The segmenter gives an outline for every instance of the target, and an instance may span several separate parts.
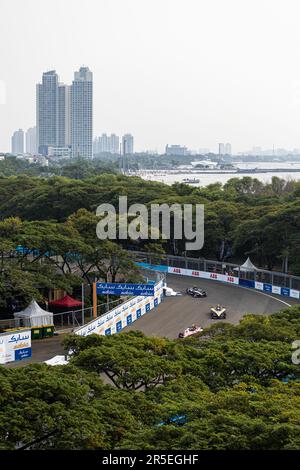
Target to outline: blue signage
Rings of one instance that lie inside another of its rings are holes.
[[[107,336],[111,335],[111,328],[109,328],[105,330],[105,336]]]
[[[127,325],[133,324],[132,323],[132,315],[128,315],[127,318]]]
[[[127,295],[138,296],[154,296],[154,288],[155,288],[154,284],[135,284],[113,283],[105,283],[97,282],[96,285],[97,294],[100,295],[108,294],[111,295],[118,295],[120,296],[124,295],[129,296]]]
[[[25,349],[20,349],[15,351],[15,361],[26,359],[31,357],[31,348],[23,348]]]
[[[290,295],[290,289],[288,288],[281,288],[281,295],[284,296],[289,297]]]
[[[117,322],[116,327],[116,331],[118,332],[122,330],[122,321],[118,321],[120,322]]]
[[[271,293],[272,293],[272,286],[271,284],[267,284],[265,282],[263,286],[264,290],[265,291]]]
[[[239,279],[239,285],[243,287],[250,288],[255,288],[255,282],[251,280],[241,279]]]
[[[136,262],[135,264],[140,267],[145,269],[150,270],[164,272],[168,273],[168,266],[166,265],[152,265],[148,263],[142,262]]]
[[[141,317],[142,316],[141,309],[138,309],[136,313],[136,317],[137,319]]]

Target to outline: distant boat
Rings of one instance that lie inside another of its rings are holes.
[[[200,183],[200,180],[195,178],[185,178],[184,180],[183,178],[183,183],[190,184],[196,184]]]

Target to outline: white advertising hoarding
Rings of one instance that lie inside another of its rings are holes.
[[[168,273],[170,274],[174,274],[199,278],[208,279],[234,284],[238,285],[239,283],[239,278],[237,277],[223,274],[213,273],[201,271],[193,270],[182,268],[173,267],[169,267],[168,269]]]
[[[150,312],[154,308],[158,306],[161,301],[163,293],[163,281],[161,281],[155,285],[155,295],[150,297],[139,296],[133,298],[117,307],[106,314],[99,317],[83,327],[76,330],[75,334],[82,336],[86,336],[91,334],[108,335],[115,334],[138,319],[146,313]]]
[[[0,364],[3,364],[20,360],[31,357],[31,329],[23,329],[21,330],[17,330],[1,334],[0,335]]]

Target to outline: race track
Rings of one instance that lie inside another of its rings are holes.
[[[150,312],[123,331],[138,330],[143,332],[147,335],[162,336],[170,338],[178,338],[178,333],[194,323],[202,327],[207,327],[220,320],[210,320],[210,307],[219,303],[223,305],[227,308],[227,317],[226,322],[237,323],[246,313],[263,314],[267,315],[296,304],[299,303],[296,299],[285,298],[253,290],[209,280],[186,277],[175,275],[167,275],[167,285],[178,292],[182,292],[183,296],[171,297],[166,297],[163,302],[158,308]],[[193,298],[185,294],[186,288],[194,285],[201,287],[207,292],[207,297],[201,299],[197,298]]]
[[[270,314],[300,302],[295,299],[285,298],[218,282],[208,280],[172,275],[168,275],[166,284],[178,292],[182,292],[183,296],[171,297],[166,297],[160,306],[146,314],[123,331],[139,330],[150,336],[158,336],[172,338],[178,338],[178,333],[194,323],[202,327],[207,327],[219,320],[210,320],[210,307],[219,303],[227,307],[227,322],[236,323],[247,313],[262,314]],[[49,359],[58,354],[65,354],[62,342],[64,335],[60,335],[53,338],[32,341],[32,358],[7,364],[6,367],[21,367],[27,364],[42,362]],[[186,288],[194,285],[204,288],[208,294],[207,298],[199,299],[191,297],[185,294]]]

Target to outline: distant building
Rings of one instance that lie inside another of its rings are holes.
[[[43,73],[41,84],[37,84],[36,91],[36,115],[37,141],[38,153],[44,155],[48,155],[48,146],[57,146],[58,134],[58,76],[55,70]]]
[[[95,138],[93,142],[93,150],[94,154],[105,153],[115,154],[119,154],[119,138],[116,134],[112,134],[109,136],[105,133],[100,136]]]
[[[37,152],[36,132],[36,127],[31,127],[33,128],[29,128],[26,133],[26,153],[28,154],[35,155]]]
[[[226,143],[225,146],[225,155],[232,155],[232,147],[230,143]]]
[[[46,156],[50,147],[65,147],[71,145],[71,87],[67,85],[60,83],[56,71],[44,72],[42,79],[42,83],[37,85],[36,100],[37,149],[39,153]]]
[[[115,154],[119,154],[120,145],[119,140],[119,136],[115,135],[116,134],[111,134],[110,139],[110,153]]]
[[[261,147],[255,146],[257,147],[253,147],[251,151],[251,154],[256,156],[260,156],[262,154],[262,150]]]
[[[205,155],[209,153],[210,153],[210,149],[208,148],[201,148],[196,151],[195,152],[196,154],[201,155]]]
[[[58,86],[58,111],[57,134],[57,147],[66,147],[71,146],[71,86],[60,83]]]
[[[123,155],[129,155],[134,153],[134,137],[130,134],[125,134],[122,138],[122,147]]]
[[[225,155],[225,147],[224,143],[219,143],[219,149],[218,154],[221,155]]]
[[[51,157],[61,157],[70,158],[71,156],[71,149],[69,146],[65,147],[50,147],[52,146],[48,147],[48,156]]]
[[[11,146],[12,154],[16,155],[20,154],[24,154],[24,132],[22,129],[18,129],[20,130],[15,131],[12,137],[11,142]]]
[[[78,72],[75,72],[72,87],[72,157],[93,158],[93,75],[88,67],[81,67]]]
[[[177,145],[167,145],[166,148],[166,152],[165,150],[166,155],[183,156],[187,155],[188,153],[187,148],[183,146]]]

